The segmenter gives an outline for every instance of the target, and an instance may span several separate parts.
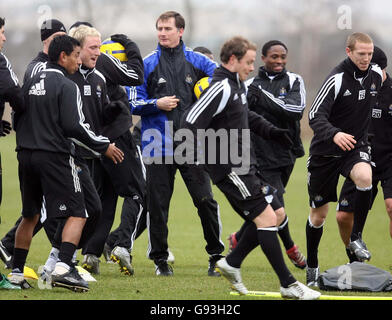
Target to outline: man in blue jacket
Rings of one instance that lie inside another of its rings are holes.
[[[210,257],[208,275],[213,276],[220,275],[214,271],[216,262],[220,259],[224,246],[220,238],[221,224],[219,214],[219,206],[213,198],[209,176],[203,169],[191,165],[175,163],[174,158],[174,150],[178,142],[173,139],[174,134],[180,127],[181,117],[190,107],[196,99],[193,93],[194,84],[201,78],[212,75],[217,65],[213,61],[202,54],[186,47],[182,40],[185,26],[184,18],[178,12],[170,11],[160,15],[156,23],[159,44],[156,50],[144,58],[144,66],[145,76],[143,85],[137,87],[137,98],[132,101],[134,114],[142,116],[142,140],[143,158],[147,165],[147,187],[149,215],[149,236],[150,242],[149,258],[155,261],[157,275],[166,276],[174,275],[172,269],[167,262],[168,255],[167,246],[168,230],[167,226],[170,201],[174,186],[175,172],[179,169],[201,220],[205,239],[207,243],[206,250]]]

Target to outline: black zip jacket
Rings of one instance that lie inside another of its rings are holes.
[[[90,130],[99,135],[103,135],[104,126],[111,121],[106,117],[109,106],[109,101],[108,97],[105,77],[98,71],[95,68],[89,69],[83,66],[80,66],[78,71],[67,77],[74,82],[78,86],[83,104],[83,113],[85,117],[85,122],[88,123]],[[77,147],[76,150],[76,155],[82,158],[96,158],[97,155],[83,148]]]
[[[139,49],[135,43],[130,41],[126,48],[126,52],[128,60],[126,62],[122,62],[115,58],[105,53],[101,53],[97,60],[96,69],[103,75],[106,80],[107,93],[110,101],[114,101],[121,100],[124,104],[121,113],[114,119],[112,123],[104,125],[102,133],[112,141],[119,137],[125,132],[131,128],[132,124],[132,117],[129,108],[128,95],[122,86],[134,86],[142,84],[144,79],[144,72],[143,61]],[[37,73],[45,69],[49,59],[48,55],[41,51],[29,64],[24,75],[24,82],[31,78]]]
[[[337,66],[333,70],[327,78],[319,91],[309,111],[309,123],[314,132],[310,148],[310,155],[341,156],[345,153],[333,142],[333,138],[337,132],[342,132],[353,135],[357,142],[355,146],[357,147],[368,144],[368,129],[371,116],[370,114],[371,108],[375,103],[377,94],[381,86],[382,80],[382,72],[379,66],[374,64],[370,65],[367,71],[361,72],[349,58],[347,58]]]
[[[252,140],[254,144],[257,161],[263,168],[268,169],[291,165],[295,163],[296,158],[301,157],[305,154],[300,135],[300,123],[306,104],[306,94],[304,82],[300,75],[284,70],[276,75],[271,79],[264,67],[260,67],[258,74],[253,80],[247,81],[254,90],[249,90],[247,95],[248,99],[249,109],[261,115],[267,120],[277,127],[289,130],[289,134],[293,142],[292,148],[288,149],[278,144],[272,143],[255,134],[252,134]]]
[[[215,70],[210,86],[203,93],[200,98],[185,115],[183,127],[192,130],[194,137],[197,137],[197,129],[212,129],[216,132],[222,129],[226,132],[230,132],[230,128],[238,132],[238,139],[225,141],[225,139],[216,139],[216,148],[209,148],[206,145],[206,150],[213,152],[216,160],[215,164],[206,160],[206,167],[212,180],[215,184],[223,179],[236,168],[242,167],[244,163],[234,163],[230,155],[233,151],[241,158],[248,162],[248,168],[257,164],[253,148],[251,146],[250,140],[244,142],[242,138],[242,132],[250,138],[249,131],[250,130],[265,138],[269,138],[270,129],[275,127],[261,116],[254,112],[249,110],[246,95],[246,89],[244,84],[239,78],[238,74],[231,72],[222,66]],[[222,154],[222,150],[228,153],[228,160],[221,158]],[[204,159],[209,159],[210,154],[206,154]]]
[[[390,165],[392,158],[392,78],[387,74],[387,78],[383,83],[378,95],[376,105],[372,107],[371,122],[369,130],[374,136],[371,140],[371,157],[375,164],[374,172],[381,173],[390,167]]]
[[[80,92],[76,84],[65,76],[66,72],[64,68],[56,64],[52,64],[48,63],[47,68],[36,75],[23,84],[23,88],[26,104],[26,110],[21,115],[16,128],[16,135],[17,151],[22,149],[39,150],[64,153],[72,153],[73,147],[72,142],[101,154],[105,153],[109,145],[109,139],[95,134],[84,121],[85,120],[82,108],[82,102]]]
[[[11,64],[7,58],[4,54],[0,52],[0,120],[2,119],[4,111],[5,106],[5,102],[9,102],[13,110],[19,112],[23,111],[24,107],[23,93],[20,87],[16,74],[13,72]]]
[[[171,156],[172,155],[165,152],[170,149],[171,142],[169,137],[165,137],[164,129],[167,121],[172,121],[174,132],[180,127],[181,118],[184,114],[196,100],[194,93],[194,86],[198,80],[204,77],[212,76],[217,64],[204,55],[186,47],[182,39],[176,48],[165,48],[158,44],[157,49],[144,58],[145,76],[143,85],[137,87],[137,97],[133,102],[133,114],[142,116],[142,131],[144,132],[149,129],[160,130],[165,142],[157,148],[162,154]],[[174,95],[180,100],[177,107],[169,111],[160,110],[156,105],[157,98]],[[142,143],[143,149],[146,143],[143,139]]]
[[[42,51],[37,54],[37,55],[28,65],[25,72],[23,82],[24,83],[34,76],[34,75],[43,70],[46,69],[47,64],[49,60],[49,58],[47,54]]]
[[[128,60],[126,62],[122,62],[112,56],[102,52],[97,61],[96,68],[98,70],[102,73],[106,80],[108,95],[110,101],[120,101],[124,104],[121,113],[115,118],[113,122],[104,127],[104,135],[108,136],[112,142],[132,127],[132,117],[129,106],[128,95],[123,86],[137,86],[142,84],[144,80],[144,67],[142,58],[138,46],[133,41],[129,41],[125,49]]]

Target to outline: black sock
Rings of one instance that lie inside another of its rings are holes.
[[[278,277],[282,287],[287,287],[296,281],[294,277],[290,272],[285,264],[280,245],[277,235],[276,227],[271,227],[269,228],[258,228],[257,232],[259,243],[263,251]]]
[[[346,253],[349,259],[350,264],[351,263],[357,261],[359,261],[355,254],[351,253],[351,252],[347,247],[346,249]]]
[[[69,242],[62,242],[59,251],[59,260],[64,263],[70,266],[71,266],[72,262],[72,259],[76,249],[76,245],[73,244]]]
[[[314,268],[318,267],[318,249],[321,238],[323,231],[323,224],[319,227],[315,227],[310,225],[309,219],[308,218],[306,225],[306,232],[307,254],[307,266],[310,268]]]
[[[239,230],[235,233],[235,237],[237,241],[237,242],[241,239],[242,235],[249,224],[250,225],[254,225],[254,223],[250,221],[245,221],[241,227],[240,230]]]
[[[288,250],[294,246],[294,243],[289,232],[288,219],[288,218],[286,214],[285,218],[278,228],[278,232],[279,236],[281,239],[286,250],[287,251]]]
[[[252,222],[245,225],[240,229],[242,230],[241,237],[236,246],[226,257],[226,259],[229,265],[236,268],[240,268],[242,262],[251,251],[258,246],[259,242],[258,241],[257,230],[256,225]]]
[[[352,232],[350,238],[352,242],[358,239],[363,230],[367,217],[370,205],[372,194],[372,187],[368,188],[360,189],[357,188],[355,197],[354,208],[354,220]]]
[[[20,248],[14,248],[13,261],[12,265],[12,269],[14,270],[18,269],[19,271],[23,273],[28,253],[28,250]]]

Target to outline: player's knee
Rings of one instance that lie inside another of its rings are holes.
[[[336,214],[336,219],[338,224],[340,225],[344,225],[351,224],[351,222],[353,218],[353,216],[351,212],[337,211]]]
[[[29,224],[36,225],[37,224],[40,217],[39,213],[34,215],[26,217],[23,217],[24,222],[25,224]]]
[[[357,188],[366,189],[371,188],[372,186],[372,178],[370,177],[360,177],[362,178],[358,178],[356,184]]]
[[[326,204],[321,207],[317,208],[311,208],[311,211],[308,219],[311,226],[316,227],[322,227],[325,222],[328,212],[328,204]]]
[[[280,225],[284,220],[286,216],[285,210],[282,208],[284,207],[280,208],[276,210],[275,211],[276,216],[277,220],[277,225]]]
[[[357,187],[362,188],[368,188],[372,186],[372,174],[366,171],[362,171],[361,174],[356,174],[353,176],[353,180]]]

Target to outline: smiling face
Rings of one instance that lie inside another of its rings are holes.
[[[91,69],[95,67],[96,65],[97,60],[100,54],[101,38],[97,36],[86,36],[85,40],[83,42],[82,49],[80,53],[80,57],[84,66]]]
[[[184,32],[183,28],[178,29],[175,25],[175,18],[172,17],[164,20],[158,20],[157,25],[157,34],[159,43],[162,47],[171,48],[175,48],[180,42],[182,36]]]
[[[348,47],[346,48],[346,52],[348,56],[355,65],[362,71],[366,71],[368,68],[370,64],[372,58],[374,47],[373,43],[366,43],[357,41],[354,46],[352,50]]]
[[[234,69],[238,74],[241,81],[245,81],[248,77],[250,73],[254,71],[254,65],[256,58],[256,51],[251,49],[249,49],[243,57],[239,60],[234,56]]]
[[[269,48],[266,56],[262,56],[262,60],[264,63],[265,69],[269,72],[273,72],[278,73],[283,71],[286,65],[287,59],[287,50],[281,45],[274,45]]]

